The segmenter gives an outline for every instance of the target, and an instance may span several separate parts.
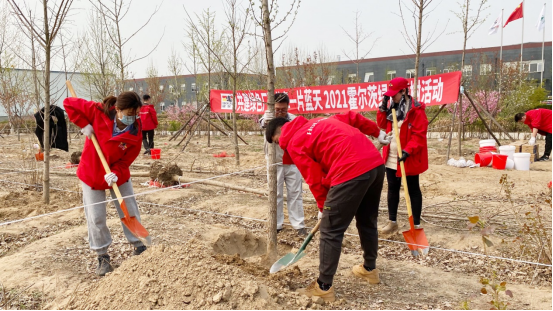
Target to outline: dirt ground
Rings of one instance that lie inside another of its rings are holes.
[[[116,270],[102,278],[95,276],[96,256],[88,247],[87,231],[83,210],[76,209],[0,227],[0,309],[323,309],[489,309],[492,296],[481,294],[481,278],[493,278],[496,283],[505,282],[513,297],[501,293],[498,300],[509,303],[508,309],[552,309],[552,269],[548,267],[477,255],[484,254],[518,260],[550,264],[551,249],[540,242],[551,239],[551,192],[546,185],[552,178],[551,162],[533,163],[530,171],[501,171],[490,168],[456,168],[445,165],[447,140],[429,140],[430,169],[420,177],[423,197],[423,227],[432,248],[428,256],[413,258],[404,243],[401,233],[382,238],[377,266],[381,271],[381,284],[371,286],[352,275],[351,267],[362,262],[362,254],[354,222],[348,230],[334,284],[337,292],[337,302],[322,304],[297,294],[295,290],[310,283],[318,274],[318,235],[308,247],[307,255],[293,266],[271,276],[265,259],[266,241],[267,198],[262,195],[195,183],[184,189],[168,189],[138,196],[144,226],[151,232],[153,246],[140,256],[132,256],[132,248],[126,241],[113,205],[108,204],[108,224],[114,239],[109,251]],[[76,168],[65,168],[72,152],[82,149],[83,139],[72,137],[70,153],[53,150],[50,205],[43,205],[40,173],[32,170],[43,168],[34,159],[34,136],[24,135],[19,143],[13,135],[0,139],[0,223],[81,206],[80,184],[74,173]],[[235,175],[214,179],[219,182],[266,190],[265,162],[261,135],[247,135],[248,145],[240,145],[240,167],[235,167],[235,157],[212,157],[220,152],[235,153],[230,139],[219,136],[212,137],[212,147],[207,147],[207,137],[194,137],[184,152],[167,136],[156,136],[156,147],[162,148],[161,163],[178,163],[187,178],[200,179],[248,169],[252,170]],[[286,226],[278,236],[279,255],[296,250],[302,241],[291,227]],[[485,247],[479,230],[467,231],[467,219],[476,215],[495,230],[488,237],[493,246]],[[141,154],[131,169],[133,173],[146,173],[153,160]],[[312,227],[316,222],[317,209],[314,204],[305,202],[306,225]],[[472,159],[478,148],[477,139],[464,142],[465,158]],[[146,192],[155,189],[140,185],[150,177],[134,177],[132,182],[136,193]],[[384,226],[387,219],[385,192],[382,197],[379,226]],[[405,204],[401,202],[399,223],[402,230],[408,228]],[[304,183],[304,199],[313,199],[308,187]],[[499,183],[504,174],[507,180]]]

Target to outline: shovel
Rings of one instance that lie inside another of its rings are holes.
[[[148,232],[135,216],[130,216],[127,209],[125,201],[124,201],[116,183],[112,183],[112,187],[117,198],[121,209],[124,215],[121,221],[129,230],[134,236],[142,241],[147,246],[151,245],[151,238]],[[96,138],[92,133],[90,138],[94,145],[97,153],[104,167],[106,174],[112,173],[111,172],[110,168],[105,158]],[[75,92],[70,81],[67,79],[66,84],[68,89],[73,97],[77,97]]]
[[[274,263],[270,269],[270,274],[275,273],[295,263],[301,259],[305,255],[304,251],[306,247],[310,242],[315,234],[318,230],[320,226],[321,220],[319,220],[315,226],[306,238],[301,246],[296,253],[289,253],[284,256]]]
[[[404,231],[403,235],[413,256],[417,257],[419,254],[426,255],[429,251],[429,244],[423,229],[415,229],[411,206],[406,177],[404,163],[402,160],[400,164],[402,184],[404,189],[404,193],[408,212],[410,226],[410,230]],[[394,135],[396,139],[398,154],[398,161],[402,156],[402,151],[397,122],[397,118],[395,109],[392,109]],[[410,104],[408,100],[408,104]]]

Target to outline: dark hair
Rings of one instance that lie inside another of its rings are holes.
[[[519,122],[525,115],[525,113],[517,113],[514,118],[515,120],[515,122]]]
[[[287,94],[285,93],[275,93],[274,98],[275,96],[275,103],[284,103],[288,105],[289,105],[289,98]]]
[[[144,94],[143,96],[143,100],[146,101],[150,99],[151,98],[148,94]]]
[[[130,109],[139,109],[142,105],[139,95],[137,93],[130,91],[122,92],[118,97],[112,96],[107,96],[103,101],[103,110],[105,114],[109,117],[110,113],[112,107],[115,106],[121,110]]]
[[[268,143],[273,143],[272,138],[278,129],[282,127],[285,123],[289,122],[289,120],[285,118],[280,117],[273,119],[272,119],[268,124],[266,128],[265,137]]]

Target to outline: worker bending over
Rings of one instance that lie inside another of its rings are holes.
[[[270,143],[278,143],[284,151],[283,163],[296,165],[307,183],[317,202],[320,222],[320,250],[319,277],[306,288],[298,291],[308,296],[318,296],[329,302],[335,301],[335,291],[332,285],[340,257],[343,237],[354,216],[364,254],[364,263],[353,267],[353,273],[373,284],[379,283],[379,272],[376,266],[378,243],[377,219],[381,193],[385,171],[384,162],[377,149],[365,135],[377,137],[382,144],[389,144],[385,133],[372,121],[355,112],[350,112],[326,118],[319,118],[308,120],[300,115],[291,121],[285,118],[276,118],[269,122],[266,131],[266,140]]]
[[[515,122],[519,122],[528,125],[532,131],[531,138],[528,143],[530,145],[534,145],[536,141],[536,137],[538,133],[544,136],[546,141],[544,155],[536,161],[548,161],[550,156],[552,145],[552,111],[548,109],[534,109],[523,113],[519,113],[515,115]]]

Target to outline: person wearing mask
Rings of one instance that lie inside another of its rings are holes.
[[[308,120],[300,116],[289,122],[286,118],[274,118],[267,126],[265,136],[268,143],[277,143],[284,150],[283,163],[296,165],[304,178],[315,198],[319,209],[320,231],[319,276],[308,287],[297,291],[309,297],[318,296],[329,302],[335,301],[335,290],[332,282],[339,262],[344,234],[354,217],[360,238],[364,262],[353,267],[353,274],[372,284],[379,283],[379,272],[376,266],[378,243],[377,218],[385,171],[383,159],[374,145],[365,135],[376,136],[381,144],[389,144],[386,133],[379,130],[377,124],[358,113],[350,112],[326,118],[317,118]]]
[[[519,122],[528,125],[532,132],[531,137],[528,143],[530,145],[534,145],[536,142],[536,138],[538,133],[543,136],[545,136],[545,148],[543,156],[536,161],[548,161],[549,159],[552,147],[552,110],[548,109],[534,109],[528,111],[525,113],[519,113],[515,115],[515,122]]]
[[[422,209],[422,193],[420,189],[419,176],[428,169],[427,133],[428,121],[425,112],[425,105],[414,100],[408,93],[410,85],[405,78],[398,77],[389,82],[387,91],[384,95],[382,103],[377,114],[377,122],[379,127],[388,133],[392,132],[393,121],[392,108],[396,110],[400,140],[402,149],[402,157],[398,159],[398,151],[395,137],[391,139],[391,143],[383,148],[382,152],[385,163],[388,186],[387,198],[389,219],[388,223],[380,232],[386,235],[398,231],[397,214],[400,199],[401,177],[400,162],[404,161],[405,170],[409,196],[411,200],[413,218],[415,227],[420,229],[420,220]]]
[[[288,217],[293,228],[296,229],[299,236],[307,236],[309,232],[305,229],[302,190],[302,179],[301,174],[298,169],[294,164],[287,165],[279,164],[277,166],[277,233],[281,232],[283,228],[284,218],[284,203],[283,194],[284,184],[286,184],[287,194],[287,199]],[[288,113],[289,103],[289,98],[287,94],[283,93],[275,93],[275,117],[285,118],[289,121],[293,120],[296,116],[292,114]],[[265,128],[269,119],[273,119],[268,109],[260,120],[261,127]],[[284,152],[277,144],[275,147],[276,151],[275,160],[277,163],[282,162]],[[268,164],[268,151],[269,143],[265,140],[264,145],[265,158]]]
[[[143,145],[146,150],[143,155],[151,154],[151,149],[154,148],[154,138],[155,130],[158,126],[157,113],[155,109],[154,105],[150,104],[151,97],[147,94],[143,95],[144,104],[140,110],[140,118],[142,122],[142,127]]]
[[[130,179],[130,166],[140,153],[142,137],[141,124],[138,114],[142,105],[139,95],[134,92],[123,92],[118,97],[110,96],[104,99],[102,104],[79,98],[66,98],[63,104],[71,122],[82,128],[81,132],[89,138],[94,133],[112,172],[106,175],[101,161],[91,140],[86,139],[77,171],[77,176],[82,182],[84,209],[87,223],[90,248],[98,254],[98,260],[97,275],[103,276],[107,273],[113,271],[108,253],[108,249],[112,241],[109,229],[106,222],[106,189],[110,190],[112,198],[116,200],[116,196],[111,187],[116,183],[123,197],[132,196],[124,199],[130,216],[135,216],[140,222],[140,215]],[[134,247],[134,254],[139,255],[146,250],[146,246],[137,238],[122,224],[124,233],[127,239]],[[117,200],[113,201],[120,218],[124,217]]]

